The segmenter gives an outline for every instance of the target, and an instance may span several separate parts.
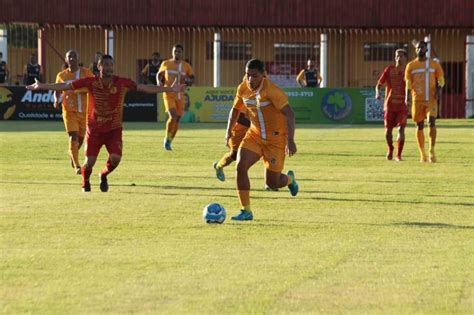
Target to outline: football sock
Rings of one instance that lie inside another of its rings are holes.
[[[83,181],[83,183],[88,182],[89,182],[90,176],[92,172],[92,169],[86,169],[86,167],[82,167],[81,169],[81,173]]]
[[[398,139],[397,142],[397,153],[398,151],[397,155],[400,157],[401,157],[404,146],[405,140]]]
[[[387,146],[389,151],[392,152],[394,148],[393,143],[393,136],[388,134],[386,136],[386,140]]]
[[[218,168],[222,168],[232,163],[234,160],[231,155],[233,155],[229,152],[227,152],[219,161],[217,165]]]
[[[424,134],[424,130],[417,130],[417,143],[421,158],[424,159],[426,159],[426,155],[424,147],[424,141],[425,143]]]
[[[436,141],[437,134],[437,130],[436,127],[429,127],[429,152],[432,154],[434,154],[434,149]]]
[[[172,130],[173,124],[171,120],[172,119],[168,119],[166,125],[166,139],[169,141],[173,140],[172,139]]]
[[[69,142],[69,154],[74,164],[75,169],[76,168],[80,165],[78,156],[79,154],[79,144],[77,141],[71,140]]]
[[[242,209],[245,210],[251,211],[250,202],[250,191],[246,190],[239,190],[238,192],[239,198],[241,205]]]
[[[173,126],[172,128],[171,135],[171,139],[174,139],[176,135],[179,128],[179,121],[176,121]]]
[[[110,158],[108,158],[106,164],[106,165],[102,170],[100,174],[102,175],[100,176],[106,176],[112,172],[117,166],[112,165],[110,161]]]

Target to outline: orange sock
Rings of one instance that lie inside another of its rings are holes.
[[[70,140],[69,143],[69,154],[74,164],[75,169],[76,168],[80,166],[79,160],[78,157],[79,147],[79,143],[76,141]]]
[[[424,130],[417,130],[417,141],[418,147],[420,154],[422,160],[426,160],[426,155],[424,147],[425,138],[424,137]]]
[[[250,205],[250,193],[248,190],[244,191],[245,190],[239,190],[238,192],[239,198],[242,208],[242,209],[250,211],[251,210]]]
[[[220,160],[217,165],[220,168],[222,168],[232,163],[235,160],[231,157],[232,153],[230,152],[228,152],[224,154],[224,155]]]

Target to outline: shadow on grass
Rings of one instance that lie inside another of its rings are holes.
[[[394,226],[402,226],[420,228],[446,228],[465,229],[474,229],[474,226],[462,225],[456,225],[444,223],[440,223],[420,222],[401,222],[399,223],[394,223],[389,225]]]

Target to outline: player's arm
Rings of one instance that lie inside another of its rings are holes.
[[[153,94],[165,92],[183,92],[186,86],[186,85],[177,83],[177,80],[175,80],[172,85],[172,86],[168,87],[142,84],[138,84],[137,87],[137,91]]]
[[[25,65],[23,71],[23,84],[26,85],[27,83],[28,76],[27,69],[27,65]]]
[[[442,68],[440,64],[438,62],[436,67],[435,74],[437,79],[436,92],[436,96],[438,100],[441,99],[441,94],[443,86],[444,88],[445,82],[444,73]]]
[[[296,80],[300,87],[305,87],[306,85],[306,83],[303,78],[304,76],[304,70],[302,70],[298,75],[296,79]]]
[[[411,90],[412,86],[411,69],[408,65],[405,70],[405,87],[406,85],[405,92],[405,102],[408,107],[411,108],[412,104],[412,97]]]
[[[294,140],[295,130],[295,117],[294,113],[292,109],[288,104],[281,109],[281,111],[285,116],[287,121],[288,137],[288,143],[286,149],[286,155],[287,153],[290,157],[293,155],[297,152],[297,148]]]
[[[55,84],[47,83],[42,83],[37,80],[36,79],[34,84],[26,86],[26,89],[31,90],[47,90],[60,91],[73,90],[72,84],[70,83],[53,83]]]
[[[144,82],[144,84],[147,84],[148,82],[148,76],[149,68],[149,64],[146,64],[144,68],[143,68],[141,72],[142,82]]]

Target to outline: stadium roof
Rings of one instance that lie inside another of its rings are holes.
[[[427,0],[423,1],[401,0],[243,0],[236,1],[228,0],[108,0],[104,1],[88,0],[1,0],[0,23],[21,22],[47,24],[117,25],[192,26],[215,27],[307,27],[334,28],[376,28],[385,27],[408,28],[418,27],[449,28],[474,28],[474,0]]]

